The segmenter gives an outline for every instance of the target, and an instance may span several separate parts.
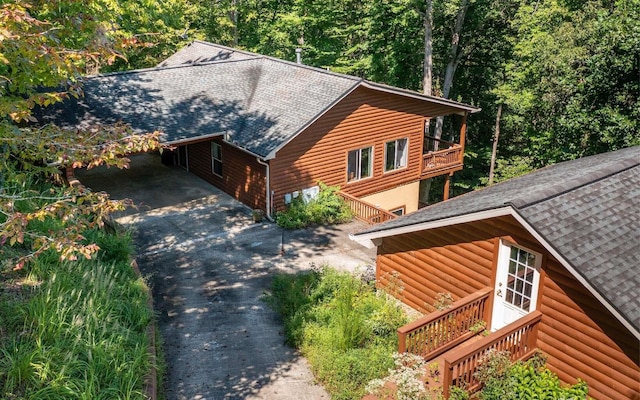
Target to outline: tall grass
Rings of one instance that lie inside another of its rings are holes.
[[[27,297],[0,295],[0,310],[12,310],[14,317],[2,321],[10,324],[0,337],[0,398],[14,399],[144,399],[143,381],[149,369],[146,329],[152,318],[151,312],[147,307],[146,285],[133,272],[128,262],[130,239],[124,238],[115,239],[102,232],[92,232],[98,242],[111,243],[113,248],[104,247],[97,260],[84,260],[60,263],[55,256],[40,257],[30,268],[28,279],[41,283],[26,290]]]
[[[274,278],[271,294],[265,300],[283,316],[287,341],[300,349],[307,358],[316,377],[331,394],[333,399],[348,399],[361,398],[365,393],[365,386],[370,380],[383,377],[393,365],[392,355],[397,348],[396,329],[406,322],[406,317],[395,301],[388,298],[385,293],[378,293],[370,286],[349,274],[326,268],[319,271],[298,275],[280,275]]]

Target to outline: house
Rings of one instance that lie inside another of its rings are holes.
[[[196,40],[154,68],[95,76],[84,79],[84,98],[66,102],[63,110],[49,119],[59,124],[74,127],[85,124],[124,121],[140,132],[161,130],[161,142],[175,149],[170,159],[253,208],[273,213],[298,196],[313,196],[318,190],[318,181],[340,186],[345,196],[366,220],[381,219],[378,209],[386,216],[411,212],[417,210],[420,181],[438,175],[449,176],[462,169],[467,115],[479,109],[461,103],[371,82],[358,78]],[[458,115],[460,131],[457,143],[430,139],[425,145],[424,132],[425,121],[440,115]]]
[[[377,246],[376,278],[381,286],[392,284],[403,288],[400,296],[405,303],[427,314],[419,320],[399,329],[399,350],[415,352],[443,362],[443,383],[446,392],[449,384],[477,387],[473,372],[480,357],[492,348],[511,350],[513,358],[526,358],[538,349],[548,356],[548,367],[566,383],[575,383],[579,377],[588,383],[591,396],[596,399],[640,399],[640,150],[639,146],[561,163],[424,208],[414,213],[374,226],[351,236],[364,245]],[[435,312],[433,306],[443,292],[455,299],[452,308]],[[467,341],[478,324],[486,326],[491,334],[471,342]]]

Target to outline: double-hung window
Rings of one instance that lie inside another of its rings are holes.
[[[387,172],[406,167],[407,165],[407,147],[408,139],[404,138],[388,142],[385,145],[385,172]]]
[[[215,142],[211,142],[212,169],[213,174],[217,175],[221,177],[222,175],[222,149],[220,144]]]
[[[355,181],[371,177],[372,175],[373,147],[370,147],[349,151],[348,155],[347,176],[347,182]]]

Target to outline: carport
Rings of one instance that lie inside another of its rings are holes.
[[[115,198],[131,198],[138,207],[118,217],[118,222],[134,229],[140,269],[152,288],[167,366],[165,393],[167,399],[207,399],[230,398],[255,399],[329,399],[323,388],[315,384],[305,360],[284,343],[283,328],[278,316],[260,300],[262,293],[269,288],[272,276],[279,272],[296,272],[324,263],[351,270],[373,263],[375,255],[347,239],[348,233],[363,227],[358,222],[337,227],[324,227],[283,233],[273,222],[253,223],[250,208],[177,166],[170,167],[162,164],[158,154],[145,154],[132,157],[131,169],[122,171],[100,167],[87,171],[79,171],[77,175],[81,182],[94,190],[105,190]]]

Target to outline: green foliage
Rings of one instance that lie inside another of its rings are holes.
[[[545,359],[539,355],[537,355],[525,362],[510,362],[509,352],[492,352],[484,358],[476,375],[479,380],[484,386],[479,395],[480,400],[503,400],[527,398],[534,399],[587,399],[588,387],[584,381],[579,381],[576,385],[566,386],[562,384],[559,378],[545,367]]]
[[[134,274],[129,264],[130,240],[125,237],[111,241],[112,245],[103,248],[101,259],[118,261],[85,260],[60,263],[54,252],[48,252],[31,264],[29,268],[13,274],[13,285],[6,272],[2,277],[2,285],[22,287],[18,292],[0,291],[0,311],[11,311],[11,317],[0,319],[3,325],[0,337],[0,390],[3,398],[11,399],[92,398],[113,398],[144,399],[144,378],[149,370],[146,329],[153,316],[147,305],[147,291],[144,282]],[[98,239],[104,243],[107,239],[103,237]]]
[[[276,221],[278,225],[286,229],[299,229],[314,224],[321,224],[321,225],[342,223],[350,221],[353,217],[351,210],[344,200],[337,193],[339,187],[329,187],[322,183],[319,183],[320,191],[317,197],[307,202],[304,201],[301,196],[294,198],[285,211],[276,213]]]
[[[393,364],[392,355],[397,346],[396,329],[407,321],[400,307],[385,294],[373,292],[372,288],[347,273],[341,273],[329,268],[324,268],[300,275],[280,275],[274,278],[271,294],[265,300],[283,316],[287,341],[300,349],[309,361],[316,377],[336,399],[349,399],[362,397],[366,383],[385,374]]]

